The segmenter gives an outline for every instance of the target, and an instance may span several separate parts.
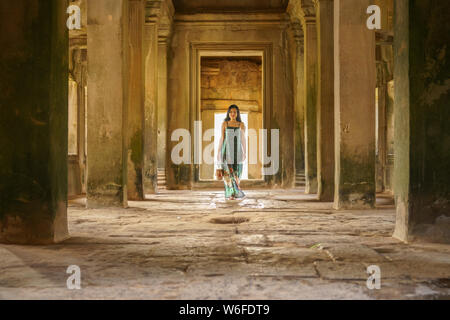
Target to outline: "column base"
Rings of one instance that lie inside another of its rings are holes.
[[[338,210],[345,209],[353,210],[358,209],[362,210],[369,209],[373,209],[375,206],[375,195],[356,193],[351,193],[334,200],[334,208]]]
[[[126,208],[128,207],[127,202],[127,197],[123,194],[127,195],[126,190],[124,191],[122,187],[118,186],[111,186],[108,190],[104,190],[101,192],[96,192],[88,191],[87,199],[86,203],[87,203],[86,207],[94,209],[96,208],[113,207]],[[126,185],[124,188],[126,189]]]
[[[39,219],[39,221],[28,221],[19,216],[7,216],[0,223],[0,243],[5,244],[30,245],[46,245],[57,244],[70,238],[68,230],[67,217],[65,213],[63,214],[57,214],[54,221],[46,219]]]
[[[308,194],[317,194],[318,190],[318,184],[317,179],[308,179],[307,177],[306,182],[305,193]]]

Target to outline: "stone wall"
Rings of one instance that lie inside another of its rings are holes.
[[[251,58],[231,57],[229,58],[202,58],[201,96],[202,102],[202,106],[206,103],[215,105],[217,100],[228,100],[243,101],[254,104],[256,101],[259,111],[262,111],[262,62],[260,57]]]

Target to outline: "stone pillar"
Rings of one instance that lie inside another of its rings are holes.
[[[304,102],[305,104],[304,93],[305,88],[304,81],[305,78],[304,73],[304,37],[303,33],[298,29],[295,40],[294,83],[294,104],[295,120],[294,124],[295,136],[295,163],[296,173],[305,170],[305,129],[304,131],[305,123],[305,113]]]
[[[450,98],[450,58],[448,47],[450,32],[449,18],[450,2],[446,1],[431,2],[421,1],[395,0],[395,35],[394,44],[395,70],[394,74],[395,82],[395,191],[397,218],[394,237],[405,241],[420,240],[450,243],[450,230],[449,226],[450,210],[450,128],[448,121],[450,117],[450,110],[448,102]]]
[[[126,40],[127,16],[127,0],[97,0],[88,2],[88,96],[87,169],[87,207],[110,206],[119,206],[123,207],[127,205],[127,167],[126,156],[127,98],[126,94],[128,90],[127,75],[128,69],[127,62],[127,44]]]
[[[166,146],[167,134],[167,71],[167,39],[164,38],[159,41],[158,61],[159,59],[158,68],[158,139],[157,144],[158,152],[157,150],[158,157],[157,162],[158,168],[166,168],[166,154],[167,150]]]
[[[318,192],[317,173],[317,84],[318,59],[317,52],[318,48],[317,43],[317,31],[316,20],[314,16],[305,16],[303,23],[305,41],[304,50],[305,68],[304,70],[305,78],[304,82],[305,88],[305,165],[306,187],[305,192],[309,194],[314,194]]]
[[[144,71],[143,48],[143,40],[145,13],[143,0],[129,0],[128,31],[129,62],[128,75],[128,115],[127,138],[127,157],[128,177],[127,181],[128,197],[129,200],[144,200],[144,194],[143,176],[144,156]]]
[[[86,97],[87,73],[87,48],[86,50],[87,43],[85,43],[84,47],[75,51],[75,59],[76,63],[74,67],[74,72],[78,87],[77,85],[78,117],[78,156],[81,178],[81,193],[86,194],[86,114],[87,110],[86,105],[87,104]]]
[[[144,187],[145,193],[149,194],[156,193],[157,189],[157,172],[158,164],[157,157],[158,119],[157,114],[158,92],[158,25],[156,20],[147,18],[144,30],[144,48],[145,70],[145,103],[144,112],[145,116],[144,143]]]
[[[288,48],[283,48],[281,45],[279,48],[275,47],[274,50],[275,55],[277,55],[277,50],[281,50],[279,56],[285,55],[286,59],[280,61],[282,61],[285,72],[281,73],[275,73],[274,82],[276,83],[273,90],[277,90],[277,86],[286,81],[283,89],[286,94],[280,97],[279,103],[284,107],[273,113],[272,123],[274,129],[279,129],[280,165],[278,173],[273,176],[275,184],[285,189],[290,189],[294,187],[295,181],[295,155],[293,151],[294,141],[294,120],[293,116],[294,112],[294,77],[293,70],[291,66],[291,62],[293,58],[289,53]]]
[[[0,156],[0,242],[22,244],[48,244],[58,242],[68,238],[67,210],[68,109],[68,31],[66,26],[68,1],[58,0],[18,0],[0,2],[0,21],[2,32],[0,39],[0,150]]]
[[[385,189],[385,180],[387,157],[387,123],[386,112],[387,90],[387,84],[382,82],[378,88],[377,105],[377,171],[377,192],[383,192]]]
[[[366,23],[368,17],[366,11],[371,2],[367,0],[334,0],[334,19],[335,83],[335,208],[362,208],[373,207],[375,203],[375,97],[376,77],[375,54],[375,33],[367,28]]]
[[[189,48],[190,44],[188,40],[184,41],[177,41],[180,33],[183,38],[185,35],[185,31],[175,31],[174,40],[169,48],[168,81],[168,120],[167,124],[168,128],[167,135],[166,170],[167,188],[170,190],[190,190],[192,185],[193,177],[193,166],[189,163],[175,164],[172,159],[171,154],[175,147],[180,143],[186,143],[190,146],[192,141],[186,141],[182,138],[178,141],[171,141],[172,135],[176,130],[181,129],[187,130],[193,134],[195,132],[190,128],[194,126],[191,121],[190,98],[189,92],[190,84],[192,74],[189,73]]]
[[[334,7],[333,0],[317,0],[316,7],[318,38],[318,87],[317,110],[317,168],[318,196],[320,201],[332,202],[334,199],[334,185],[335,181],[334,154],[334,29],[333,31]]]
[[[394,62],[392,41],[393,37],[384,33],[377,33],[376,59],[377,71],[377,155],[376,172],[377,192],[383,192],[390,189],[390,177],[389,158],[393,157],[388,155],[393,153],[393,110],[392,103],[389,96],[389,84],[393,79],[393,64]]]
[[[395,142],[394,135],[395,128],[394,127],[394,80],[387,82],[386,113],[386,122],[387,130],[386,137],[387,141],[386,143],[387,147],[386,154],[386,165],[385,186],[386,190],[391,192],[393,195],[394,167],[394,160],[395,156],[394,147]]]

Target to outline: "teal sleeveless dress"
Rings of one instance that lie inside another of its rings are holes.
[[[233,196],[237,199],[245,197],[244,193],[240,187],[240,181],[243,170],[243,159],[241,137],[241,131],[240,127],[229,127],[227,124],[227,128],[225,131],[225,137],[221,152],[222,158],[222,168],[224,171],[224,176],[223,178],[225,186],[225,198],[228,199]]]

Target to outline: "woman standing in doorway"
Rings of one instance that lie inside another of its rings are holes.
[[[225,198],[228,200],[242,199],[246,196],[240,187],[240,181],[243,170],[243,164],[246,158],[246,144],[245,133],[246,129],[244,124],[241,119],[239,106],[233,105],[228,108],[227,116],[222,126],[221,132],[222,133],[218,151],[218,160],[223,170],[223,176],[225,187]]]

